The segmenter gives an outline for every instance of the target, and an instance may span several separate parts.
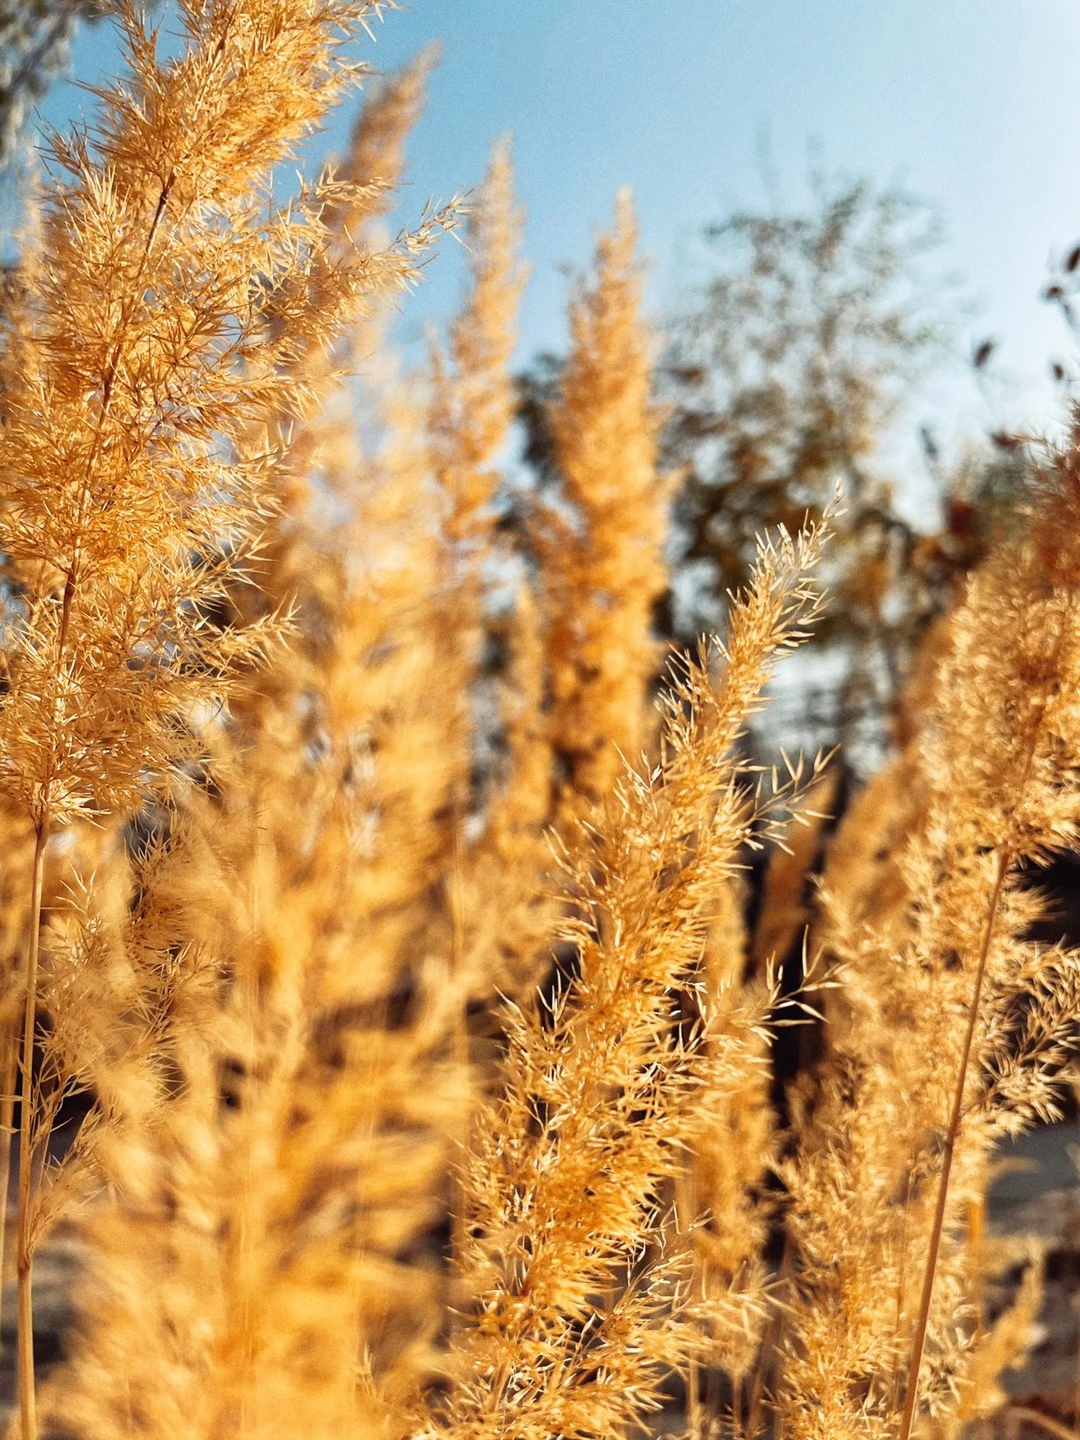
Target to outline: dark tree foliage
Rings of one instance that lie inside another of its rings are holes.
[[[684,556],[695,579],[681,598],[683,626],[691,631],[716,623],[717,598],[745,583],[757,532],[782,523],[794,530],[807,512],[819,512],[841,485],[845,507],[833,553],[831,617],[819,644],[845,647],[844,709],[879,711],[898,687],[908,654],[935,603],[933,579],[920,563],[923,536],[897,509],[893,479],[884,468],[881,446],[914,388],[946,351],[949,302],[940,281],[926,279],[923,262],[940,240],[936,219],[925,205],[894,189],[876,190],[865,181],[837,186],[818,180],[808,213],[783,215],[740,213],[706,231],[714,272],[677,324],[662,376],[664,396],[672,407],[666,438],[668,463],[685,471],[678,516]]]

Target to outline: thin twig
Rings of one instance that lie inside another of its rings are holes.
[[[918,1385],[947,1202],[951,1170],[962,1113],[964,1092],[988,957],[1007,868],[1001,852],[996,855],[996,874],[981,944],[945,1142],[934,1215],[930,1234],[919,1309],[908,1372],[905,1400],[900,1429],[900,1440],[909,1440],[917,1401]]]
[[[5,1262],[8,1256],[8,1211],[14,1129],[15,1091],[18,1074],[19,1052],[19,1030],[17,1015],[13,1014],[3,1033],[0,1066],[0,1331],[2,1331],[3,1305],[3,1284],[6,1273]]]

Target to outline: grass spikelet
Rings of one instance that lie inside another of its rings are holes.
[[[569,512],[549,507],[537,516],[535,536],[548,609],[548,657],[552,690],[550,737],[566,771],[569,788],[593,800],[609,793],[621,769],[620,752],[635,759],[644,745],[649,688],[659,666],[651,610],[667,584],[664,552],[671,485],[657,471],[657,439],[661,417],[650,398],[653,339],[641,314],[641,280],[635,255],[636,225],[628,192],[620,198],[613,228],[598,241],[594,280],[575,297],[570,312],[572,347],[551,419],[556,459]]]
[[[132,1182],[122,1148],[109,1172],[113,1200],[91,1218],[94,1253],[75,1359],[55,1402],[55,1415],[90,1436],[112,1434],[116,1410],[132,1400],[162,1436],[182,1421],[190,1434],[289,1435],[299,1410],[334,1434],[379,1435],[432,1371],[446,1290],[431,1232],[444,1208],[448,1137],[464,1131],[469,1086],[451,1040],[464,999],[442,953],[424,943],[444,836],[440,818],[455,770],[442,743],[451,699],[429,684],[439,637],[431,621],[441,573],[434,498],[417,405],[405,384],[388,379],[377,390],[386,439],[370,456],[340,437],[322,453],[324,483],[336,498],[333,527],[309,513],[292,542],[306,558],[304,606],[286,671],[272,673],[258,704],[238,709],[216,768],[216,797],[190,795],[178,819],[155,894],[198,960],[203,1008],[177,1015],[172,1066],[184,1082],[140,1142],[146,1158]],[[137,1301],[143,1275],[165,1267],[176,1273],[151,1310]],[[134,1345],[135,1329],[146,1337],[117,1391],[118,1358]]]
[[[365,471],[364,458],[357,453],[356,376],[362,374],[369,391],[383,378],[394,388],[385,327],[393,293],[384,291],[364,296],[333,343],[310,344],[293,361],[293,374],[302,374],[312,398],[306,416],[284,409],[276,426],[283,463],[279,466],[278,501],[255,587],[242,596],[247,608],[265,609],[268,600],[300,609],[322,602],[310,593],[320,574],[318,553],[309,547],[314,535],[340,518],[327,515],[326,487],[352,512],[355,489]],[[323,216],[327,237],[325,268],[329,277],[361,254],[419,255],[437,231],[454,229],[458,218],[454,204],[426,213],[416,228],[388,241],[382,222],[395,200],[404,165],[405,142],[425,103],[427,79],[436,57],[430,50],[394,75],[373,80],[352,129],[348,149],[335,169]],[[272,334],[278,323],[273,303],[266,306],[265,320]],[[416,427],[413,443],[422,443],[424,423]],[[401,397],[387,393],[388,405],[398,404]]]
[[[383,934],[364,924],[363,879],[337,786],[326,787],[327,806],[298,829],[275,745],[244,759],[242,775],[222,774],[223,799],[193,799],[143,890],[151,972],[163,973],[181,934],[186,944],[157,1054],[168,1063],[142,1127],[112,1136],[102,1164],[111,1195],[88,1214],[85,1228],[95,1257],[83,1286],[83,1316],[73,1358],[50,1406],[53,1420],[90,1438],[127,1434],[129,1425],[150,1436],[293,1435],[297,1409],[328,1433],[368,1436],[425,1375],[439,1318],[437,1265],[399,1261],[439,1216],[438,1178],[446,1166],[444,1135],[457,1125],[465,1087],[445,1037],[454,1008],[440,972],[408,975],[400,955],[373,953]],[[309,795],[320,777],[299,772],[294,783]],[[341,890],[351,862],[360,883]]]
[[[353,127],[348,148],[339,176],[359,188],[350,195],[346,207],[332,216],[331,226],[355,246],[396,200],[405,165],[405,142],[424,110],[428,77],[440,58],[437,45],[426,49],[397,73],[369,81],[364,101]]]
[[[1075,574],[1058,526],[1077,506],[1073,467],[1064,459],[1045,480],[1046,494],[1028,529],[984,564],[952,619],[926,724],[892,774],[876,782],[880,795],[895,795],[893,830],[901,839],[882,886],[880,865],[826,879],[827,943],[844,965],[846,1016],[832,1031],[833,1058],[821,1084],[801,1158],[784,1173],[794,1197],[791,1226],[800,1248],[803,1273],[782,1397],[782,1420],[794,1436],[890,1435],[911,1433],[922,1415],[952,1414],[969,1365],[971,1260],[965,1251],[965,1216],[981,1195],[991,1141],[1055,1113],[1055,1089],[1075,1025],[1075,954],[1027,939],[1043,904],[1024,872],[1075,839],[1080,800],[1076,778],[1078,637]],[[876,1276],[872,1295],[861,1277]]]
[[[442,496],[445,567],[443,674],[450,689],[458,696],[459,714],[455,739],[464,761],[455,799],[455,821],[459,826],[473,806],[468,773],[475,732],[476,680],[487,623],[485,605],[494,546],[494,501],[516,401],[510,363],[516,343],[517,312],[527,273],[518,256],[523,217],[515,202],[509,141],[495,145],[487,174],[471,204],[466,236],[470,252],[470,284],[466,302],[449,330],[449,366],[435,345],[431,346],[431,407],[429,423],[432,463]]]
[[[456,557],[467,559],[466,574],[476,571],[476,545],[483,547],[498,476],[497,467],[515,409],[515,392],[509,366],[517,340],[517,313],[528,270],[517,257],[524,217],[515,205],[509,140],[503,140],[494,148],[486,178],[472,202],[466,237],[470,250],[471,287],[467,303],[451,327],[449,345],[452,368],[447,372],[436,351],[432,354],[435,369],[432,429],[436,470],[446,494],[445,532]]]
[[[104,89],[93,136],[53,137],[50,155],[58,177],[44,193],[40,264],[14,311],[0,463],[0,542],[22,587],[21,607],[7,635],[6,688],[0,715],[3,787],[29,814],[36,833],[21,1070],[24,1091],[31,1089],[43,877],[49,832],[79,817],[130,812],[183,761],[199,759],[201,746],[189,718],[196,706],[221,704],[237,671],[261,654],[264,627],[215,626],[207,621],[252,557],[276,457],[258,438],[258,427],[286,409],[302,412],[307,392],[289,363],[314,341],[330,337],[359,294],[406,280],[413,266],[404,256],[327,264],[324,189],[277,209],[265,203],[270,169],[291,154],[351,78],[341,47],[379,8],[353,0],[282,4],[278,0],[188,1],[179,10],[184,48],[165,61],[133,5],[120,9],[129,78]],[[20,1386],[24,1440],[34,1437],[30,1278],[35,1157],[26,1123],[20,1137]],[[272,295],[276,333],[267,335],[263,311]]]
[[[715,1415],[717,1371],[731,1377],[733,1393],[741,1404],[741,1386],[756,1361],[768,1308],[765,1302],[766,1270],[763,1261],[772,1208],[765,1195],[768,1170],[776,1155],[776,1120],[770,1096],[769,1036],[764,1033],[751,1043],[751,1058],[736,1084],[726,1083],[704,1101],[710,1122],[695,1139],[693,1158],[681,1187],[688,1214],[700,1217],[692,1233],[700,1318],[710,1339],[700,1355],[703,1376],[694,1365],[687,1390],[691,1424],[702,1424],[699,1408]],[[728,1022],[738,1030],[747,1011],[771,998],[773,966],[769,964],[749,979],[746,974],[748,961],[742,876],[731,878],[713,897],[703,956],[704,979],[713,1026],[721,1037]]]
[[[461,1437],[605,1436],[641,1419],[656,1402],[657,1383],[679,1342],[677,1325],[656,1323],[672,1302],[673,1269],[662,1257],[664,1191],[683,1163],[683,1149],[702,1124],[701,1097],[738,1084],[768,1010],[767,1000],[726,1021],[722,1032],[679,1022],[678,993],[700,994],[699,967],[706,926],[702,906],[737,869],[739,848],[770,822],[775,802],[746,792],[746,772],[731,750],[779,654],[797,642],[819,606],[819,593],[806,571],[817,559],[821,536],[814,529],[761,550],[752,588],[735,608],[716,684],[710,672],[716,654],[706,651],[676,682],[664,713],[661,764],[652,772],[626,771],[602,820],[577,825],[570,840],[564,870],[577,910],[558,932],[577,957],[549,1000],[534,1011],[511,1010],[505,1091],[480,1117],[466,1179],[466,1272],[477,1310],[462,1344],[463,1373],[452,1387],[438,1431]]]

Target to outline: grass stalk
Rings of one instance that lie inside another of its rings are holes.
[[[3,1284],[6,1273],[5,1263],[8,1253],[8,1206],[11,1175],[11,1155],[14,1130],[15,1090],[18,1077],[19,1047],[19,1031],[16,1017],[12,1016],[0,1039],[0,1137],[0,1200],[0,1334],[2,1334],[3,1312]]]
[[[966,1081],[989,952],[1007,868],[1004,856],[999,850],[996,861],[996,873],[978,959],[943,1151],[940,1177],[924,1272],[922,1289],[907,1377],[905,1399],[899,1434],[901,1440],[909,1440],[918,1396],[918,1387],[948,1196],[950,1176],[961,1119]]]
[[[30,932],[27,958],[26,991],[22,1036],[17,1229],[17,1275],[18,1297],[17,1360],[19,1416],[21,1440],[36,1440],[37,1433],[33,1327],[31,1202],[32,1198],[32,1071],[36,1021],[37,982],[41,924],[44,863],[49,827],[47,814],[36,826],[30,913]]]
[[[906,1393],[898,1440],[910,1440],[918,1396],[918,1387],[948,1196],[949,1181],[962,1114],[964,1093],[988,959],[1005,880],[1011,865],[1017,857],[1009,845],[1002,845],[997,849],[995,876],[978,958],[942,1158],[942,1166],[923,1279],[923,1283],[907,1377]],[[1022,772],[1016,789],[1014,810],[1022,804],[1030,775],[1069,628],[1072,606],[1071,596],[1062,614],[1048,668],[1048,682],[1044,687],[1026,750]]]
[[[1059,1440],[1078,1440],[1077,1431],[1062,1424],[1038,1410],[1022,1405],[1009,1405],[1007,1415],[1020,1421],[1025,1424],[1039,1429]]]

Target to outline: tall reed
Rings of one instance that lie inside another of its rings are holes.
[[[812,529],[775,549],[763,544],[751,589],[735,608],[724,647],[703,653],[675,683],[665,711],[660,764],[653,771],[626,771],[602,817],[576,826],[568,843],[564,874],[575,911],[555,932],[577,955],[546,1005],[507,1013],[509,1046],[503,1090],[480,1114],[467,1174],[465,1264],[476,1312],[461,1341],[461,1370],[434,1429],[459,1436],[601,1436],[640,1421],[657,1403],[657,1380],[688,1342],[676,1323],[679,1263],[664,1255],[665,1188],[682,1166],[684,1149],[709,1122],[701,1097],[740,1081],[768,1012],[767,1000],[713,1028],[700,989],[700,953],[706,921],[701,909],[737,868],[739,850],[791,797],[784,788],[770,801],[747,792],[745,767],[731,751],[780,654],[798,643],[819,605],[819,591],[806,572],[818,557],[821,536]],[[699,999],[680,1024],[679,993]]]
[[[951,623],[923,730],[850,815],[825,882],[826,943],[844,968],[843,1013],[831,1030],[832,1055],[807,1114],[800,1156],[783,1170],[794,1200],[790,1221],[801,1264],[781,1411],[785,1432],[797,1436],[912,1433],[920,1415],[954,1412],[979,1340],[970,1321],[973,1267],[965,1219],[982,1195],[992,1142],[1057,1113],[1057,1085],[1075,1039],[1078,970],[1076,952],[1028,938],[1045,905],[1026,873],[1075,840],[1080,802],[1076,782],[1078,644],[1075,559],[1060,523],[1077,505],[1075,467],[1068,452],[1048,472],[1031,522],[976,573]]]
[[[20,1066],[18,1265],[20,1406],[25,1440],[36,1434],[33,1373],[31,1263],[37,1237],[36,1194],[51,1110],[35,1080],[34,1061],[44,868],[50,835],[79,817],[128,813],[204,752],[195,717],[223,701],[232,677],[264,648],[266,626],[220,628],[207,622],[229,579],[251,561],[275,457],[253,429],[278,406],[304,407],[306,388],[287,363],[309,340],[328,333],[362,293],[407,279],[412,264],[400,251],[324,266],[326,189],[317,186],[290,205],[267,208],[266,189],[272,167],[290,154],[351,79],[342,47],[380,8],[353,0],[321,4],[185,0],[178,9],[185,47],[177,59],[163,60],[133,4],[120,10],[129,77],[106,88],[94,136],[51,139],[50,152],[59,177],[45,192],[40,263],[8,316],[6,422],[0,446],[2,541],[20,590],[6,633],[6,688],[0,715],[3,785],[29,814],[35,834]],[[268,297],[274,298],[277,332],[269,336],[261,319]]]
[[[569,796],[578,791],[592,801],[609,792],[621,770],[620,751],[635,761],[645,741],[649,709],[643,701],[659,666],[651,610],[667,586],[665,547],[671,482],[657,471],[657,440],[661,417],[650,396],[654,340],[640,312],[641,278],[635,256],[636,228],[630,195],[621,195],[612,230],[598,241],[594,282],[581,286],[570,309],[572,347],[550,419],[566,508],[539,511],[535,532],[549,615],[547,652],[551,681],[550,737],[566,772]]]
[[[1030,871],[1080,834],[1075,447],[1048,459],[1031,515],[971,580],[906,706],[907,743],[842,820],[814,903],[805,889],[822,837],[820,765],[762,770],[743,743],[781,656],[801,642],[822,606],[820,527],[762,541],[750,590],[732,599],[727,633],[663,678],[651,614],[669,582],[664,542],[674,481],[661,474],[633,214],[625,196],[571,302],[571,350],[550,415],[555,465],[543,495],[510,500],[521,219],[505,144],[470,206],[470,286],[447,347],[424,374],[403,373],[388,336],[385,298],[410,280],[444,212],[383,239],[429,59],[372,88],[338,172],[276,207],[270,177],[359,70],[343,48],[380,10],[359,0],[180,0],[181,50],[166,59],[132,5],[122,12],[129,77],[106,88],[92,138],[53,141],[39,250],[4,312],[0,541],[7,563],[0,777],[19,830],[0,876],[4,954],[21,954],[0,991],[2,1122],[19,1125],[19,1432],[36,1436],[31,1283],[34,1248],[80,1200],[84,1258],[69,1358],[49,1385],[44,1422],[79,1439],[294,1440],[300,1428],[368,1440],[604,1440],[642,1428],[678,1393],[694,1436],[951,1436],[1001,1403],[1000,1368],[1023,1349],[1039,1288],[1032,1268],[1016,1305],[990,1328],[976,1306],[983,1249],[976,1224],[994,1142],[1054,1110],[1076,1043],[1080,972],[1075,952],[1031,938],[1045,907]],[[781,999],[774,955],[796,948],[809,916],[808,962],[831,965],[823,1055],[783,1096],[771,1072],[771,1029],[801,1012]],[[89,1110],[62,1162],[49,1155],[50,1132],[75,1092]],[[774,844],[751,924],[747,860]]]

